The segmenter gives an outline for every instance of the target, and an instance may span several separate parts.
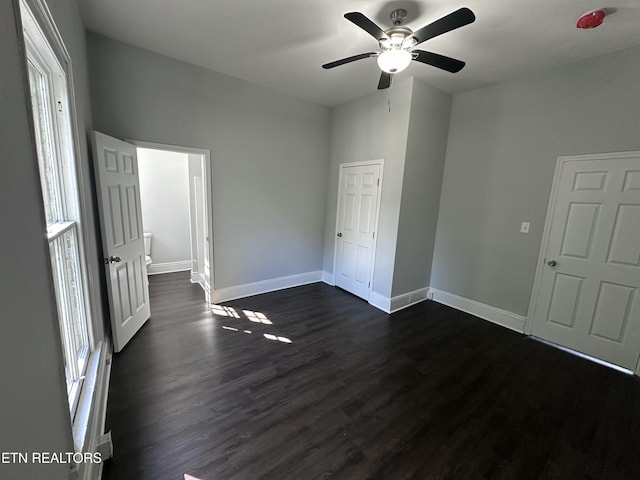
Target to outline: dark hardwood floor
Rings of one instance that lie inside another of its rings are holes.
[[[516,333],[433,302],[425,302],[392,315],[385,314],[349,294],[320,283],[229,302],[214,315],[207,308],[200,287],[189,283],[186,273],[150,276],[152,318],[122,352],[114,356],[106,428],[112,430],[115,457],[105,463],[104,480],[182,480],[184,472],[203,480],[412,479],[640,479],[640,380],[579,358]]]

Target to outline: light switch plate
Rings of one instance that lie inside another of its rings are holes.
[[[530,227],[530,223],[528,222],[522,222],[521,225],[520,229],[520,233],[528,234],[529,232]]]

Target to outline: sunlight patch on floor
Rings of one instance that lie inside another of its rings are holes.
[[[285,337],[278,336],[271,334],[263,334],[264,337],[270,340],[277,341],[279,341],[283,343],[292,343],[292,342],[289,338]]]
[[[240,316],[234,308],[220,305],[215,305],[215,303],[212,307],[212,313],[216,315],[224,316],[234,318],[241,318]]]
[[[227,325],[223,325],[222,328],[226,330],[237,332],[241,332],[245,334],[251,334],[252,332],[253,331],[247,330],[241,330],[237,328],[228,326]]]
[[[260,323],[270,325],[274,324],[266,317],[266,315],[260,312],[255,312],[247,310],[242,311],[246,318],[255,323]]]
[[[235,308],[221,305],[214,304],[211,309],[213,314],[217,316],[223,316],[230,319],[247,320],[251,322],[266,325],[274,325],[273,323],[264,313],[250,310],[236,310]],[[294,343],[290,338],[269,333],[263,334],[264,338],[272,341],[276,341],[287,344]],[[242,328],[238,326],[222,325],[221,328],[228,331],[247,334],[252,334],[252,330]]]

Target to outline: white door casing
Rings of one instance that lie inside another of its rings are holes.
[[[150,317],[148,283],[145,259],[143,230],[136,150],[135,146],[96,131],[93,137],[93,145],[98,202],[101,224],[104,257],[114,350],[119,352]]]
[[[368,301],[370,295],[376,240],[375,235],[377,227],[381,186],[382,161],[340,164],[336,225],[336,235],[334,269],[335,284],[340,287]]]
[[[214,289],[214,249],[213,216],[211,205],[213,201],[212,188],[212,180],[211,151],[197,148],[131,139],[126,138],[125,141],[134,145],[137,147],[150,149],[184,153],[190,155],[196,155],[200,157],[202,170],[202,201],[200,205],[202,214],[204,218],[204,222],[202,233],[205,237],[197,239],[204,241],[203,262],[203,271],[200,276],[200,284],[204,290],[206,302],[211,303],[212,297],[211,293]]]
[[[640,151],[628,153],[559,157],[547,218],[536,279],[532,296],[529,328],[533,335],[631,370],[636,369],[640,351]]]

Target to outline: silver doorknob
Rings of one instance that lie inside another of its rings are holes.
[[[556,266],[557,264],[556,260],[554,260],[552,259],[547,262],[548,265],[552,267]]]
[[[338,234],[337,232],[337,237],[342,237],[342,233],[340,231]]]
[[[103,259],[105,264],[122,262],[121,261],[121,257],[119,256],[113,256],[113,255],[111,256]]]

